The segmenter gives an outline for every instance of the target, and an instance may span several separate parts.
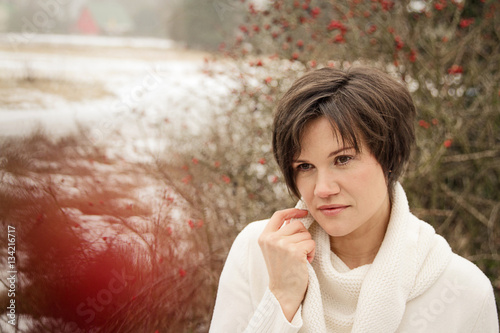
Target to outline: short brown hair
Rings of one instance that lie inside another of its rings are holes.
[[[345,71],[331,68],[324,68],[308,72],[296,81],[278,102],[273,124],[273,150],[274,156],[284,176],[287,185],[293,194],[301,198],[295,182],[295,174],[292,166],[294,158],[301,152],[300,140],[306,124],[311,120],[323,116],[329,120],[343,143],[351,145],[359,152],[361,142],[365,143],[388,177],[388,188],[391,195],[392,188],[403,172],[415,140],[414,128],[415,108],[410,94],[404,85],[385,73],[374,68],[360,67],[353,67]]]

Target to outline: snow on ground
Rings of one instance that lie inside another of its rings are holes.
[[[170,40],[154,38],[145,38],[123,37],[80,35],[82,36],[68,35],[38,34],[26,33],[6,33],[4,34],[0,34],[0,44],[7,44],[5,43],[13,44],[25,43],[34,44],[46,44],[66,46],[70,45],[75,46],[82,46],[119,47],[142,48],[170,49],[176,46],[175,42]]]
[[[139,111],[148,123],[162,121],[172,124],[174,128],[198,132],[210,119],[210,103],[202,96],[223,96],[227,91],[217,82],[202,73],[203,56],[179,48],[173,42],[166,40],[131,38],[120,39],[118,38],[42,35],[36,37],[28,44],[11,47],[12,36],[0,35],[0,80],[20,80],[28,78],[50,80],[63,80],[75,82],[102,84],[104,88],[111,92],[111,96],[99,99],[76,101],[66,101],[63,96],[47,94],[40,96],[38,91],[13,91],[19,96],[11,96],[27,103],[18,103],[13,106],[0,102],[0,136],[13,136],[29,134],[39,125],[52,135],[58,136],[75,131],[78,123],[92,127],[95,140],[102,140],[110,132],[110,128],[123,127],[121,120],[127,119],[133,110]],[[37,106],[33,99],[40,101]]]

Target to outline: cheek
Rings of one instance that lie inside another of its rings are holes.
[[[311,180],[306,177],[296,177],[296,179],[295,183],[300,195],[304,200],[308,201],[313,195],[314,188],[314,184]]]
[[[356,186],[361,196],[367,196],[371,198],[374,196],[379,197],[383,197],[381,194],[387,190],[387,186],[386,179],[382,170],[381,166],[377,163],[370,163],[364,167],[359,170],[356,174],[354,182],[358,185]]]
[[[356,176],[360,181],[367,182],[372,182],[379,177],[379,173],[381,174],[383,173],[379,172],[378,167],[375,165],[369,164],[371,165],[366,165],[362,168],[359,169],[356,175]]]
[[[381,167],[378,163],[371,161],[368,163],[362,164],[357,168],[349,171],[342,183],[345,190],[352,195],[360,198],[364,198],[366,197],[371,198],[375,195],[379,196],[381,191],[385,191],[387,189],[386,180]]]

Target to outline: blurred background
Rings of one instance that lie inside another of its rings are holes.
[[[148,0],[138,1],[47,0],[0,0],[0,197],[1,245],[0,332],[207,332],[222,266],[235,236],[249,222],[270,217],[274,211],[295,205],[272,158],[270,135],[273,107],[296,78],[309,70],[328,66],[342,68],[363,64],[378,67],[406,83],[418,108],[417,145],[402,182],[416,215],[432,224],[449,242],[455,252],[476,263],[491,280],[498,300],[500,296],[500,70],[500,2],[496,0],[351,0],[347,1],[291,0]]]

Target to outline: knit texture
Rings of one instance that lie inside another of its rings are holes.
[[[316,243],[316,250],[314,262],[308,265],[309,283],[302,309],[303,326],[300,332],[396,332],[405,311],[406,303],[425,292],[440,276],[451,259],[452,253],[448,243],[440,236],[436,234],[433,227],[417,218],[410,213],[406,196],[401,185],[397,182],[394,191],[391,214],[386,234],[376,257],[371,265],[366,265],[350,270],[330,249],[330,237],[309,214],[300,220],[310,232]],[[299,201],[296,207],[302,209],[308,209],[303,201]]]

